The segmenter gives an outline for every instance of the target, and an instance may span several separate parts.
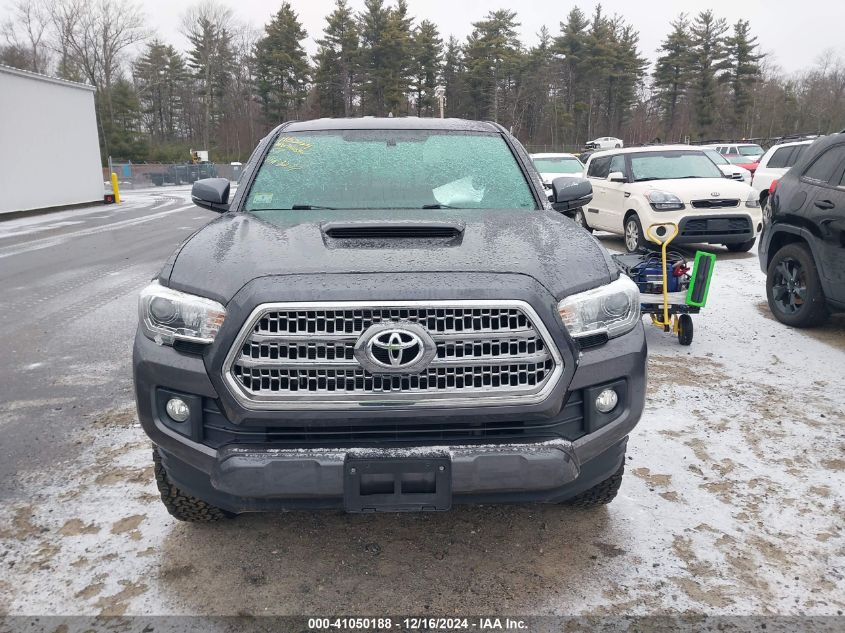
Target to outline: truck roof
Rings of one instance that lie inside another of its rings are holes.
[[[305,121],[293,121],[282,124],[279,128],[289,132],[330,130],[364,130],[368,129],[379,130],[441,130],[487,132],[501,133],[502,129],[494,123],[451,118],[425,118],[409,116],[410,117],[368,117],[346,118],[324,118]]]

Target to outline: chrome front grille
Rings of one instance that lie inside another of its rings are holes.
[[[265,304],[255,310],[237,338],[224,364],[225,379],[235,397],[248,409],[348,408],[360,405],[398,406],[452,406],[463,403],[479,406],[541,401],[548,395],[562,372],[562,360],[541,320],[527,303],[516,301],[433,302]],[[428,365],[415,373],[372,373],[359,363],[353,350],[368,327],[386,323],[412,323],[421,326],[433,339],[436,350]]]

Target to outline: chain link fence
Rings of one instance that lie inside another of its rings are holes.
[[[111,189],[111,171],[117,175],[120,186],[125,189],[134,189],[188,185],[202,178],[219,177],[235,181],[239,179],[244,166],[240,163],[230,164],[198,163],[145,163],[141,164],[129,163],[117,163],[113,162],[111,170],[107,167],[102,168],[103,178],[107,190]]]

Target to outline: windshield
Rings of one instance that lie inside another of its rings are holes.
[[[716,166],[701,150],[668,150],[666,151],[629,154],[633,179],[635,182],[640,181],[691,178],[721,178],[722,174]]]
[[[538,172],[543,173],[568,174],[579,174],[583,172],[584,166],[576,157],[545,157],[543,158],[534,158],[533,162]]]
[[[739,146],[739,153],[744,156],[759,156],[764,154],[764,150],[758,145],[746,145],[742,146]]]
[[[270,150],[259,170],[246,201],[246,212],[321,209],[378,209],[463,208],[536,209],[537,205],[529,186],[509,147],[499,134],[444,130],[327,130],[319,131],[282,133]]]
[[[712,161],[718,165],[721,164],[730,164],[728,160],[721,154],[717,151],[713,149],[705,149],[704,152]]]

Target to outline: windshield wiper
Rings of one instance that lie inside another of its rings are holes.
[[[659,180],[662,178],[656,177],[642,177],[644,178],[639,178],[634,180],[634,182],[643,182],[648,181]]]
[[[446,204],[436,203],[434,204],[427,204],[420,207],[423,209],[461,209],[464,207],[457,207]]]
[[[336,210],[336,208],[327,206],[314,205],[308,204],[293,204],[290,210]]]

